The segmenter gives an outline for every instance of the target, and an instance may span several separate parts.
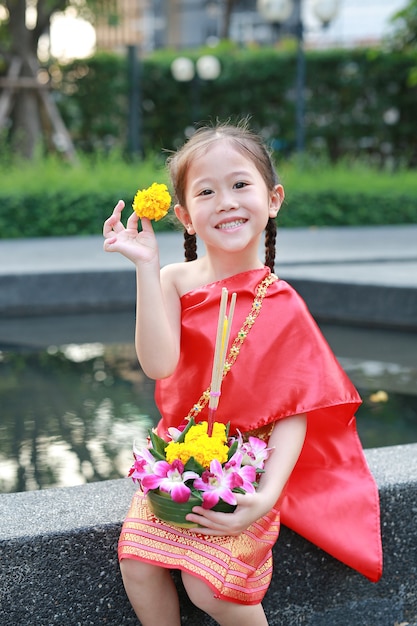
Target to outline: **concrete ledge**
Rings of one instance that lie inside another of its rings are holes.
[[[18,275],[0,275],[0,318],[16,316],[31,316],[135,310],[136,294],[135,271],[130,269],[126,270],[120,269],[116,271],[97,271],[41,273]],[[289,277],[285,279],[290,282],[305,300],[312,314],[320,322],[338,322],[413,330],[417,328],[417,289],[410,287],[395,287],[387,285],[374,285],[314,279],[302,279]]]
[[[69,626],[108,625],[117,626],[138,624],[125,595],[117,563],[116,547],[122,521],[135,487],[130,481],[123,479],[69,488],[0,495],[0,623],[16,626],[49,626],[57,624]],[[385,569],[379,584],[371,583],[284,527],[274,549],[275,569],[272,583],[264,604],[271,626],[417,626],[417,444],[369,450],[365,453],[380,488]],[[204,616],[187,602],[178,578],[175,574],[183,605],[183,625],[213,626],[214,622]]]
[[[70,313],[85,313],[99,311],[115,311],[135,308],[136,294],[135,271],[130,269],[126,270],[61,272],[51,273],[38,273],[18,275],[0,275],[0,317],[23,316]]]
[[[306,302],[313,316],[317,320],[323,322],[342,322],[349,325],[360,325],[413,330],[417,329],[417,289],[410,287],[402,287],[366,284],[332,282],[294,278],[288,280]]]

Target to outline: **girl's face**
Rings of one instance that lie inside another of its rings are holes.
[[[214,247],[233,252],[246,249],[250,244],[258,245],[259,237],[264,230],[269,217],[275,217],[284,198],[283,186],[278,185],[272,190],[268,189],[260,173],[252,161],[241,153],[227,140],[219,140],[210,145],[206,151],[192,161],[187,176],[185,199],[186,206],[176,205],[175,210],[177,216],[190,234],[195,233],[204,241],[207,249]]]

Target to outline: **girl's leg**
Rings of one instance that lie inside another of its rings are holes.
[[[120,565],[124,586],[130,602],[142,626],[180,626],[180,615],[178,595],[175,586],[168,569],[149,564],[133,559],[122,559]]]
[[[182,571],[182,577],[185,588],[190,599],[196,606],[216,620],[220,626],[255,626],[269,626],[267,621],[262,605],[245,605],[228,602],[214,598],[213,590],[208,587],[203,581]]]

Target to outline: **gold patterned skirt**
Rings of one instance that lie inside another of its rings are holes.
[[[166,568],[182,570],[201,579],[212,588],[215,597],[224,600],[244,604],[257,604],[261,602],[269,586],[272,575],[272,548],[278,537],[280,525],[279,511],[275,508],[254,523],[245,531],[238,536],[227,536],[215,537],[191,532],[186,528],[174,526],[155,517],[149,508],[142,492],[138,491],[134,496],[128,513],[123,525],[118,546],[119,561],[126,558],[135,559]]]

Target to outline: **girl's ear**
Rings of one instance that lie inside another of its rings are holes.
[[[280,209],[285,197],[284,187],[280,184],[277,184],[272,191],[270,195],[269,217],[274,218],[276,217]]]
[[[174,211],[178,219],[183,225],[187,231],[189,235],[196,234],[192,224],[190,216],[188,212],[182,205],[176,204],[174,207]]]

